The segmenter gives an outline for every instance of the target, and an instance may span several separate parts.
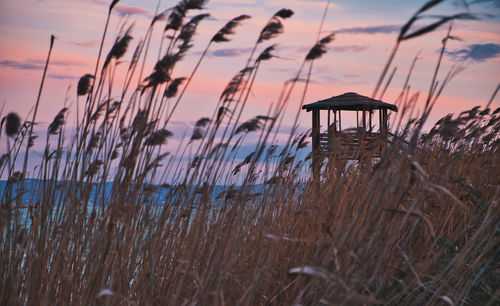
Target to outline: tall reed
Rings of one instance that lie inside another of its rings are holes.
[[[274,57],[274,44],[255,56],[260,44],[283,32],[283,21],[294,13],[288,9],[279,10],[261,30],[247,62],[226,87],[212,113],[197,120],[192,131],[187,129],[174,153],[165,152],[164,145],[173,139],[171,120],[211,44],[227,41],[237,25],[249,17],[243,14],[229,21],[212,37],[189,77],[175,76],[175,68],[189,52],[196,29],[206,14],[202,13],[186,21],[187,10],[202,9],[206,0],[182,0],[171,10],[157,15],[138,43],[125,76],[120,97],[114,99],[116,59],[125,57],[132,37],[129,25],[124,25],[101,66],[99,53],[94,75],[86,74],[79,81],[75,99],[86,96],[85,113],[76,113],[78,123],[74,132],[66,126],[68,109],[62,108],[48,125],[40,165],[28,172],[26,161],[18,161],[17,156],[33,145],[37,103],[31,121],[23,123],[19,115],[9,114],[4,118],[9,149],[1,158],[0,175],[6,176],[0,206],[0,302],[6,304],[150,304],[343,305],[498,304],[499,206],[500,108],[490,109],[492,101],[459,114],[442,117],[427,134],[420,128],[446,85],[458,71],[452,69],[438,87],[435,82],[443,57],[438,57],[436,68],[429,76],[431,83],[424,114],[414,116],[419,94],[410,92],[410,79],[417,57],[413,61],[397,102],[401,113],[392,120],[392,141],[377,161],[362,155],[357,161],[346,161],[333,152],[321,162],[321,175],[311,178],[311,156],[306,156],[308,132],[298,133],[296,127],[284,145],[273,139],[280,127],[283,114],[306,67],[309,81],[313,62],[320,59],[335,36],[328,35],[316,41],[299,66],[295,79],[286,81],[276,103],[259,115],[243,120],[260,65]],[[414,32],[408,32],[419,16],[443,1],[428,1],[403,27],[373,95],[377,95],[401,41],[427,34],[450,20],[472,18],[463,14],[444,17]],[[153,36],[152,25],[168,14],[165,32],[172,36],[147,79],[138,67]],[[241,158],[244,142],[250,133],[259,133],[252,152]],[[102,44],[105,38],[115,0],[109,8]],[[451,27],[440,49],[444,54]],[[165,102],[175,98],[175,107],[167,108]],[[308,86],[298,97],[302,105]],[[21,162],[24,171],[14,171]]]

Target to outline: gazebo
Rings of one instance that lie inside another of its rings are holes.
[[[312,111],[312,146],[313,154],[317,156],[328,155],[334,153],[338,156],[349,159],[358,159],[362,156],[379,157],[385,149],[387,144],[388,126],[388,109],[395,112],[399,111],[395,105],[350,92],[344,94],[336,96],[305,105],[301,108],[308,112]],[[346,111],[356,112],[356,127],[342,130],[342,113]],[[327,127],[326,132],[321,133],[320,126],[320,111],[327,111]],[[378,129],[374,129],[373,120],[374,115],[378,115]]]

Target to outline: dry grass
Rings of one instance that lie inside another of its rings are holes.
[[[251,55],[245,68],[229,83],[211,117],[200,118],[191,137],[186,139],[174,155],[160,150],[171,135],[167,124],[175,108],[166,108],[166,101],[177,96],[176,107],[210,44],[188,79],[173,77],[175,66],[189,50],[191,38],[203,16],[184,23],[187,11],[200,9],[205,1],[182,0],[167,18],[168,46],[149,77],[141,81],[132,94],[127,93],[133,77],[142,76],[136,69],[147,49],[152,27],[164,17],[156,16],[143,40],[139,42],[124,83],[120,101],[110,98],[116,59],[125,55],[131,36],[130,28],[121,35],[107,57],[101,71],[82,76],[76,95],[87,99],[75,135],[65,135],[65,108],[55,117],[46,135],[46,150],[39,167],[29,175],[35,179],[29,195],[31,205],[25,207],[20,196],[27,185],[27,170],[19,171],[17,156],[35,140],[31,123],[10,123],[16,115],[7,116],[9,147],[0,164],[0,174],[8,177],[0,208],[0,297],[2,304],[156,304],[335,305],[390,304],[395,305],[454,304],[495,304],[499,303],[500,145],[500,110],[476,108],[456,116],[445,117],[427,134],[419,132],[439,94],[432,88],[422,118],[412,118],[415,99],[405,86],[400,98],[400,114],[394,120],[393,140],[379,161],[361,159],[353,164],[332,155],[323,165],[322,177],[310,179],[310,158],[299,159],[307,134],[291,135],[286,147],[277,151],[272,138],[304,65],[320,57],[332,36],[316,42],[299,69],[296,79],[286,83],[279,101],[268,113],[239,123],[261,61],[273,58],[268,47],[255,61]],[[294,13],[289,10],[279,10],[264,27],[254,48],[281,33],[286,19]],[[247,133],[261,133],[254,153],[239,162],[236,156]],[[246,15],[234,18],[214,36],[211,43],[225,42]],[[420,35],[405,28],[397,43]],[[187,158],[185,153],[196,144],[194,156]],[[424,8],[428,10],[439,1],[430,1]],[[110,12],[118,1],[112,1]]]

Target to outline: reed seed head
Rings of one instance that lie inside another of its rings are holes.
[[[23,180],[23,173],[20,171],[16,171],[9,177],[8,182],[16,184]]]
[[[91,82],[93,82],[94,76],[90,74],[85,74],[85,75],[81,77],[78,83],[77,88],[77,95],[80,96],[88,94],[90,90],[91,86]]]
[[[166,18],[165,13],[166,12],[163,12],[159,14],[154,16],[154,17],[151,22],[151,25],[154,25],[156,22],[164,20]]]
[[[109,11],[110,11],[117,5],[120,0],[113,0],[111,4],[110,3]]]
[[[196,127],[193,131],[193,133],[190,139],[191,141],[196,140],[202,139],[203,138],[203,134],[201,129],[200,127]]]
[[[190,168],[194,168],[198,166],[199,166],[200,163],[202,159],[200,156],[195,156],[191,162],[190,167]]]
[[[230,35],[234,34],[234,30],[241,22],[242,21],[251,18],[249,15],[241,15],[237,17],[236,17],[231,20],[222,28],[214,35],[211,41],[214,42],[225,42],[229,41],[228,35]]]
[[[242,87],[245,76],[249,74],[253,71],[254,67],[246,67],[240,71],[233,77],[224,90],[221,95],[219,99],[222,100],[226,101],[230,101],[234,94]]]
[[[275,45],[274,45],[267,47],[258,57],[256,61],[257,62],[259,62],[271,59],[274,56],[270,53],[275,50]]]
[[[176,31],[180,29],[183,23],[183,19],[184,19],[186,15],[188,10],[199,10],[203,9],[204,5],[206,4],[207,0],[181,0],[172,10],[168,18],[168,22],[164,30],[165,31],[171,30]]]
[[[52,122],[49,126],[49,134],[57,134],[60,130],[63,125],[64,125],[65,119],[65,114],[67,110],[67,108],[63,108],[55,117]]]
[[[98,147],[100,139],[101,139],[101,131],[100,133],[99,131],[92,135],[88,143],[87,148],[87,152],[91,152],[94,149]]]
[[[32,134],[29,138],[28,143],[28,147],[30,148],[34,145],[34,141],[39,137],[36,135]]]
[[[284,8],[280,10],[273,16],[278,17],[285,19],[291,17],[294,13],[293,11],[289,9]]]
[[[283,25],[280,19],[285,19],[290,17],[293,15],[293,11],[289,9],[282,9],[275,13],[270,20],[262,30],[260,34],[259,38],[257,42],[260,43],[264,41],[275,37],[283,32]]]
[[[205,4],[209,1],[207,0],[185,0],[184,2],[187,10],[192,10],[194,9],[199,10],[203,9]]]
[[[195,123],[196,128],[197,127],[205,127],[212,121],[209,118],[205,117],[201,118]]]
[[[106,108],[110,100],[107,100],[99,105],[96,110],[92,115],[90,119],[91,122],[95,121],[99,120],[99,119],[102,115]]]
[[[242,163],[245,165],[249,163],[250,163],[251,160],[254,155],[255,152],[252,152],[248,155],[247,155]]]
[[[263,41],[268,40],[275,37],[280,34],[283,33],[283,26],[280,20],[278,19],[274,19],[268,23],[262,30],[257,43],[261,43]]]
[[[145,88],[152,87],[162,84],[171,80],[170,73],[175,64],[180,58],[177,54],[167,54],[159,61],[155,65],[153,73],[144,80],[148,82]]]
[[[177,95],[178,89],[178,88],[186,78],[184,77],[180,77],[182,78],[177,78],[173,80],[165,91],[164,96],[167,98],[171,98]]]
[[[204,19],[210,16],[210,14],[206,13],[202,14],[200,14],[195,16],[188,22],[183,26],[177,38],[177,39],[184,40],[190,40],[194,34],[199,23],[200,22]]]
[[[21,120],[19,116],[15,113],[11,111],[4,119],[6,122],[5,131],[8,137],[16,137],[19,132],[21,125]]]
[[[230,112],[228,108],[224,107],[219,107],[217,114],[216,122],[220,122],[220,121],[225,113],[226,113]]]
[[[146,146],[155,146],[164,144],[166,142],[167,138],[173,136],[173,134],[169,131],[165,129],[161,129],[152,133],[146,140],[145,143]]]
[[[146,119],[147,121],[146,115],[146,111],[144,110],[139,110],[133,120],[132,127],[133,131],[137,131],[144,128],[146,125]]]
[[[258,115],[258,116],[243,123],[236,129],[235,134],[235,135],[240,133],[242,132],[246,132],[246,133],[255,131],[262,127],[263,122],[261,121],[266,121],[271,120],[274,118],[268,116]]]
[[[125,53],[126,52],[129,45],[129,42],[134,38],[130,35],[131,29],[132,31],[133,24],[129,26],[129,27],[125,32],[124,34],[120,36],[116,39],[115,43],[108,54],[103,66],[103,68],[106,68],[107,66],[113,58],[117,60],[121,58]]]
[[[119,157],[120,150],[117,146],[112,152],[111,156],[111,160],[114,160]]]
[[[165,31],[172,30],[176,31],[182,26],[184,15],[185,17],[185,11],[179,11],[181,10],[176,7],[171,13],[168,18],[168,22],[164,30]]]
[[[177,54],[179,59],[183,58],[188,51],[192,46],[191,42],[193,37],[200,22],[204,19],[210,16],[209,14],[201,14],[195,16],[187,23],[181,29],[180,33],[176,39],[176,43],[179,39],[182,43],[179,46],[179,50]]]
[[[94,160],[89,166],[85,174],[90,177],[95,175],[96,174],[97,174],[101,167],[104,163],[102,160]]]
[[[330,34],[322,39],[317,43],[315,45],[309,52],[306,57],[306,60],[314,60],[320,58],[325,52],[326,54],[326,45],[334,40],[335,36],[335,34]]]

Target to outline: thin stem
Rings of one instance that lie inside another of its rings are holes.
[[[400,45],[400,43],[401,42],[397,41],[391,53],[387,62],[381,74],[374,90],[371,97],[374,98],[375,98],[382,83],[395,56]]]
[[[186,82],[181,92],[178,96],[176,101],[172,107],[172,108],[165,121],[164,126],[166,126],[173,114],[183,96],[192,80],[200,65],[202,61],[206,55],[211,45],[212,41],[210,41],[200,57],[189,77]]]
[[[44,84],[49,63],[54,43],[55,36],[51,35],[50,41],[50,45],[46,61],[42,78],[33,114],[28,135],[28,138],[24,160],[23,171],[23,177],[26,177],[28,163],[28,159],[30,147],[30,140],[32,137],[34,125],[35,125],[36,117],[43,89]]]

